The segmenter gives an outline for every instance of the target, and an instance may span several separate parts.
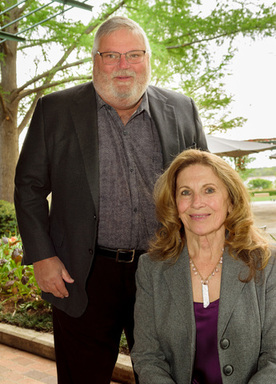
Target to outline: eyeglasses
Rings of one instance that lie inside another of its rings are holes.
[[[145,55],[146,51],[144,50],[132,50],[134,51],[129,51],[125,53],[113,52],[102,52],[97,51],[97,55],[98,53],[102,58],[104,64],[107,65],[113,65],[118,64],[120,60],[122,55],[125,55],[125,57],[128,63],[133,64],[137,64],[143,62],[144,60]]]

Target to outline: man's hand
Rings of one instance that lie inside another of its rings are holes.
[[[64,265],[58,257],[55,256],[53,257],[36,262],[33,264],[34,268],[34,274],[37,282],[42,291],[46,293],[51,293],[55,296],[59,298],[69,297],[69,294],[66,288],[64,281],[68,283],[73,283],[74,281],[69,274]]]

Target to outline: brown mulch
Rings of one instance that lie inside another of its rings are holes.
[[[29,298],[27,299],[19,298],[16,296],[7,295],[0,292],[0,304],[2,308],[1,312],[5,314],[8,313],[13,313],[20,308],[20,305],[24,305],[30,304],[38,300]],[[43,305],[43,301],[41,299],[41,302],[36,303],[36,305],[34,309],[31,305],[28,309],[28,313],[31,314],[35,314],[39,315],[40,314],[42,315],[47,313],[51,313],[51,309],[50,308]]]

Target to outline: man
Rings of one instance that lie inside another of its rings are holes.
[[[150,86],[150,47],[144,32],[133,20],[121,17],[113,17],[102,24],[96,35],[93,48],[93,83],[84,84],[46,96],[39,100],[19,159],[16,175],[15,201],[19,226],[24,246],[24,263],[33,264],[36,279],[43,292],[43,297],[53,304],[53,317],[55,344],[59,384],[82,383],[109,384],[117,356],[121,333],[124,328],[130,350],[133,344],[133,309],[135,297],[135,273],[139,255],[147,250],[148,242],[156,227],[152,193],[155,179],[179,152],[188,147],[208,148],[195,105],[191,99],[182,95]],[[51,193],[51,205],[49,214],[46,197]]]

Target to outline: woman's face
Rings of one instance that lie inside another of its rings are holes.
[[[186,235],[208,236],[220,232],[224,235],[225,229],[224,223],[228,213],[231,209],[231,205],[227,190],[222,181],[216,175],[210,167],[204,165],[196,164],[189,166],[181,171],[177,177],[176,188],[176,202],[179,216],[185,228]]]

